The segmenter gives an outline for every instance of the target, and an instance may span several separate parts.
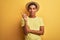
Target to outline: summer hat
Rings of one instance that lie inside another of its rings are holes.
[[[39,4],[36,2],[30,1],[32,2],[28,2],[25,7],[26,7],[27,11],[28,10],[28,6],[32,3],[37,5],[37,12],[39,9]]]

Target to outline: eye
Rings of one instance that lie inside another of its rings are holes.
[[[35,9],[37,8],[32,8]]]
[[[29,9],[31,9],[30,7]]]

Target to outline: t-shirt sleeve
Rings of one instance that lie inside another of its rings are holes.
[[[40,18],[40,26],[44,26],[44,23],[42,18]]]
[[[21,27],[23,27],[25,23],[23,17],[21,20]]]

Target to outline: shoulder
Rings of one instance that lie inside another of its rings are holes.
[[[39,19],[44,19],[41,17],[36,17]]]

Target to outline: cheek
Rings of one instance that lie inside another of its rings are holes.
[[[30,8],[29,11],[30,12],[31,12]]]
[[[27,11],[30,13],[33,11],[29,10]]]

